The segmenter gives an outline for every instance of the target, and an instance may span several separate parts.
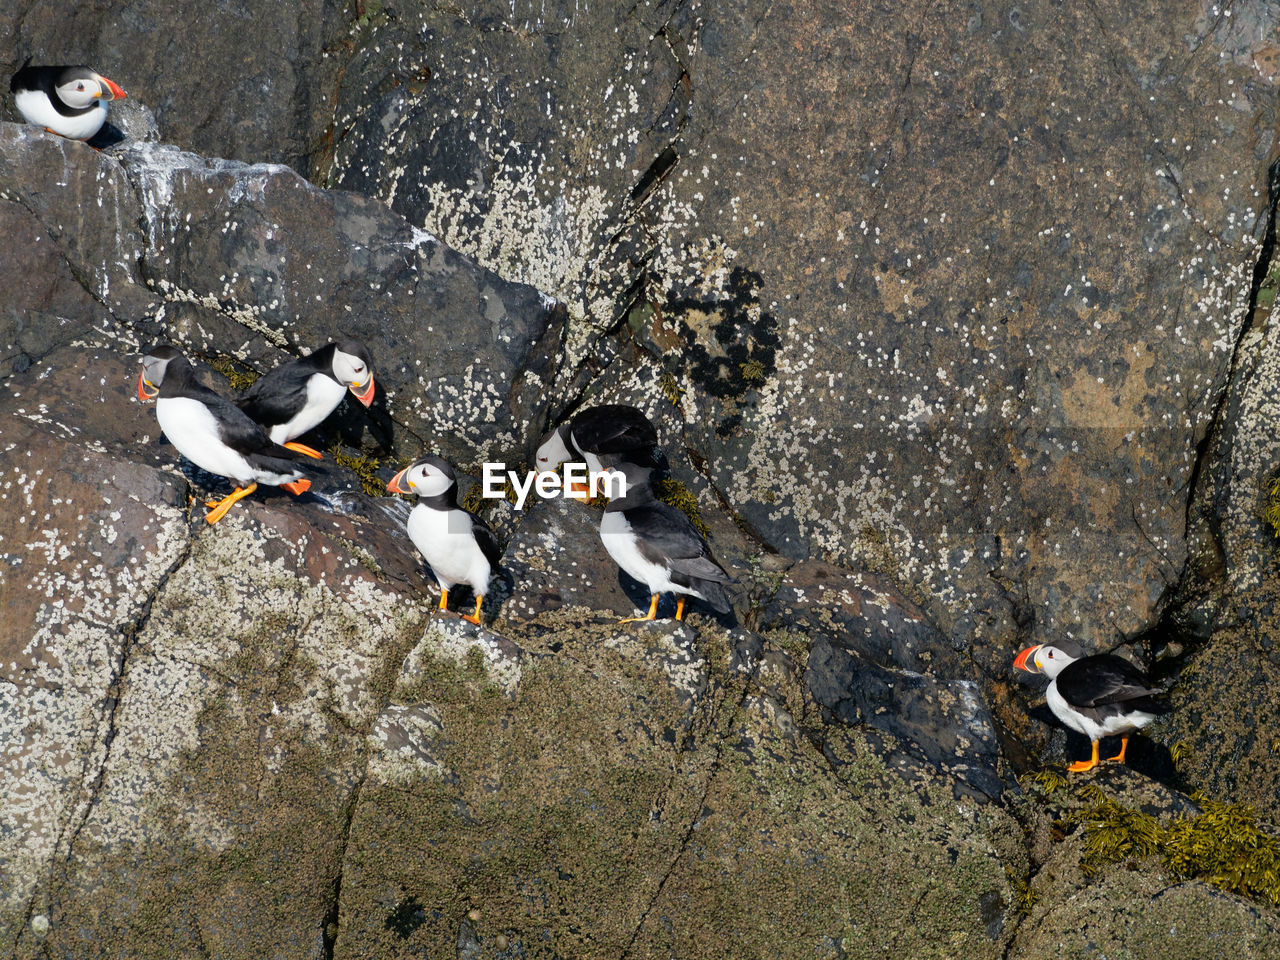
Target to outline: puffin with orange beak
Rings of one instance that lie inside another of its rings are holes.
[[[1046,691],[1047,704],[1054,715],[1067,727],[1088,737],[1092,745],[1091,760],[1072,763],[1067,769],[1071,772],[1087,772],[1099,764],[1099,741],[1104,737],[1120,735],[1121,747],[1117,755],[1107,759],[1123,764],[1130,735],[1167,711],[1167,707],[1152,698],[1164,691],[1151,687],[1142,672],[1126,659],[1110,654],[1085,656],[1082,649],[1071,640],[1060,640],[1053,644],[1040,644],[1022,650],[1012,663],[1016,669],[1048,677],[1051,681]]]
[[[301,456],[278,446],[236,406],[199,382],[191,365],[173,346],[154,346],[144,358],[136,392],[141,402],[156,401],[157,420],[167,440],[185,457],[204,471],[233,480],[236,489],[222,500],[207,502],[211,509],[204,519],[211,524],[218,522],[236,501],[254,492],[259,482],[279,486],[298,496],[311,487],[298,466]]]
[[[354,340],[340,343],[331,343],[304,357],[282,364],[253,383],[236,402],[245,413],[268,432],[273,441],[305,456],[321,459],[322,455],[311,447],[292,441],[317,426],[334,411],[348,392],[367,408],[374,400],[375,388],[371,357],[364,345]]]
[[[488,526],[479,517],[458,505],[456,476],[451,466],[440,457],[426,456],[396,474],[387,485],[388,492],[417,495],[418,501],[408,519],[407,530],[415,546],[427,562],[441,590],[438,610],[447,611],[448,592],[459,583],[469,584],[475,595],[475,612],[462,618],[479,626],[481,607],[493,571],[500,562],[502,551]]]
[[[48,131],[70,139],[88,140],[98,133],[107,118],[107,102],[126,98],[126,92],[114,82],[85,66],[31,66],[29,57],[20,70],[11,79],[10,90],[18,110],[28,123],[42,126]]]

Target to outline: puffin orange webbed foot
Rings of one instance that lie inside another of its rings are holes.
[[[647,614],[639,617],[625,618],[618,621],[619,624],[626,623],[652,621],[656,619],[656,614],[659,598],[659,594],[653,594],[650,606]]]
[[[1089,771],[1099,765],[1099,741],[1092,741],[1092,752],[1091,759],[1086,761],[1080,761],[1070,764],[1067,769],[1070,772],[1076,773]]]

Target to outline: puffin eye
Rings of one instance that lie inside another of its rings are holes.
[[[81,81],[79,84],[78,82],[77,87],[76,86],[77,91],[83,91],[84,89],[84,85]]]

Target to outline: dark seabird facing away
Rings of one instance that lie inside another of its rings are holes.
[[[409,536],[430,567],[442,592],[438,610],[447,611],[448,591],[460,582],[470,585],[476,597],[474,614],[462,618],[479,626],[481,607],[493,570],[497,568],[503,552],[485,522],[458,504],[456,476],[451,466],[440,457],[426,456],[397,473],[386,486],[389,492],[417,495],[418,500],[406,523]]]
[[[1143,673],[1129,661],[1112,654],[1086,656],[1074,642],[1065,640],[1057,643],[1032,646],[1020,652],[1013,662],[1014,668],[1031,673],[1041,673],[1051,680],[1046,692],[1046,700],[1051,711],[1064,725],[1088,737],[1092,745],[1091,760],[1072,763],[1067,769],[1072,772],[1090,771],[1099,764],[1099,741],[1106,736],[1121,735],[1121,751],[1109,760],[1124,763],[1130,735],[1167,711],[1166,707],[1152,698],[1163,691],[1151,687]]]
[[[650,451],[657,446],[657,431],[643,412],[634,406],[619,404],[589,406],[555,429],[542,443],[535,454],[535,469],[540,474],[552,472],[563,462],[584,462],[590,472],[597,473],[620,455],[634,461],[644,460],[639,454]]]
[[[655,620],[659,596],[663,591],[677,594],[676,620],[682,620],[687,595],[702,599],[718,612],[727,613],[732,609],[724,586],[732,580],[715,559],[706,541],[683,512],[655,498],[650,483],[651,469],[625,460],[608,469],[610,473],[622,472],[626,479],[625,495],[609,502],[602,518],[599,533],[607,552],[625,572],[647,586],[652,596],[647,615],[620,621]]]
[[[371,357],[362,343],[347,341],[322,347],[307,356],[284,363],[255,381],[236,402],[249,417],[262,426],[276,443],[315,459],[322,459],[321,454],[308,446],[293,442],[295,438],[314,428],[334,411],[348,391],[367,408],[372,403],[375,387]]]
[[[204,518],[211,524],[218,522],[236,501],[254,492],[258,483],[280,486],[297,496],[311,487],[299,466],[300,456],[273,443],[269,436],[235,405],[199,382],[191,365],[174,347],[165,345],[154,347],[143,359],[137,390],[140,402],[156,401],[157,420],[166,438],[184,457],[207,472],[233,480],[237,489],[221,500],[207,504],[213,508]]]
[[[89,140],[100,130],[106,120],[109,101],[126,98],[126,92],[114,82],[84,66],[31,66],[29,59],[11,79],[10,90],[18,110],[26,121],[69,139]]]

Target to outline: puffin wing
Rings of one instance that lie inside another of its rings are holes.
[[[487,524],[480,518],[476,514],[466,511],[471,521],[471,530],[476,542],[492,569],[497,569],[502,556],[502,549]]]
[[[253,421],[269,428],[276,425],[288,423],[306,403],[308,379],[317,371],[299,361],[291,361],[277,367],[254,382],[234,403]]]
[[[1076,707],[1097,707],[1131,701],[1159,694],[1164,691],[1149,686],[1147,679],[1139,669],[1122,657],[1108,654],[1087,657],[1069,664],[1057,677],[1057,689],[1067,702]]]
[[[18,71],[11,77],[10,86],[10,94],[16,94],[22,90],[30,90],[43,89],[40,72],[42,68],[29,66],[33,56],[28,56]]]
[[[304,456],[274,443],[260,425],[252,420],[240,407],[213,391],[207,390],[200,398],[212,413],[218,425],[219,437],[226,445],[250,459],[266,459],[291,465],[307,460]]]
[[[624,514],[636,537],[638,551],[647,561],[667,567],[674,573],[717,583],[728,583],[731,579],[715,560],[706,542],[683,512],[667,504],[658,502],[627,510]]]
[[[657,435],[654,427],[640,410],[632,406],[615,404],[599,406],[572,423],[571,434],[574,442],[581,450],[596,453],[618,453],[657,445]]]

